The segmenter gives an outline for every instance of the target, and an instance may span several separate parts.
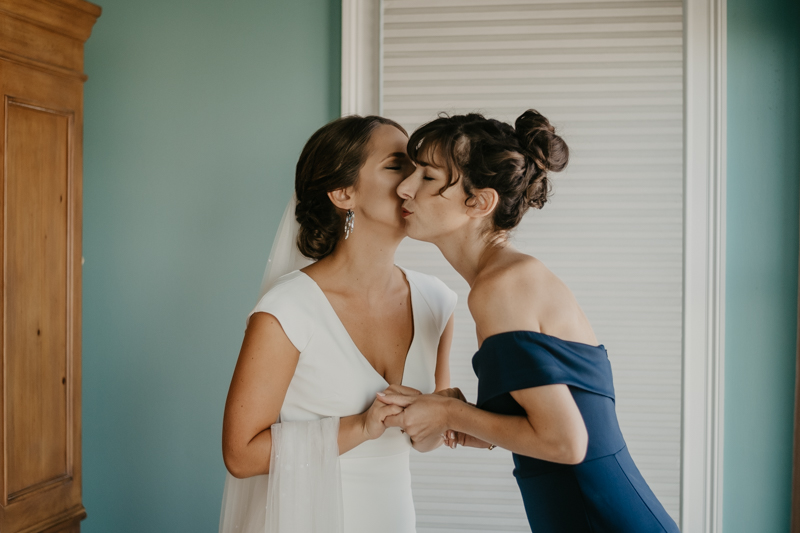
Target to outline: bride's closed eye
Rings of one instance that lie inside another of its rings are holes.
[[[385,168],[388,170],[397,171],[401,171],[404,167],[405,163],[402,158],[393,158],[389,159]]]

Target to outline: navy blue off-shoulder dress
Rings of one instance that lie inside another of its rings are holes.
[[[552,384],[566,384],[580,410],[588,432],[588,447],[585,459],[578,465],[565,465],[514,454],[514,473],[521,491],[528,520],[534,533],[624,533],[679,533],[678,528],[646,483],[629,454],[616,417],[611,367],[604,347],[567,341],[538,332],[514,331],[487,337],[471,361],[479,380],[477,407],[491,412],[512,415],[525,415],[525,410],[509,395],[511,391]]]

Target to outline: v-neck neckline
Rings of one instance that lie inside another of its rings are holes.
[[[386,379],[370,362],[364,355],[355,342],[325,293],[316,281],[310,276],[301,270],[297,270],[304,276],[314,285],[326,303],[328,309],[332,314],[344,334],[357,354],[359,359],[363,361],[370,370],[388,385],[392,385]],[[416,310],[417,306],[415,302],[413,285],[408,275],[407,271],[398,265],[395,265],[403,274],[409,289],[409,297],[411,304],[412,332],[412,338],[404,358],[400,384],[403,384],[407,367],[408,361],[417,338]]]

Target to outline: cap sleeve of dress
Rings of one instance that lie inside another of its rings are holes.
[[[500,334],[487,338],[473,358],[473,368],[478,378],[478,405],[502,394],[524,389],[555,384],[565,384],[614,399],[613,381],[610,364],[604,347],[570,342],[536,332],[520,331]]]
[[[404,270],[407,279],[416,286],[429,308],[436,322],[439,338],[441,336],[447,324],[455,309],[458,298],[457,294],[438,278],[434,276],[410,270]]]
[[[301,353],[307,347],[312,335],[311,321],[310,310],[311,299],[308,293],[308,286],[302,272],[295,271],[280,278],[270,290],[261,298],[253,309],[248,315],[247,322],[254,313],[261,312],[268,313],[276,318],[290,341]]]

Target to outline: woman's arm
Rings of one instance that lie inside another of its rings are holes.
[[[451,315],[445,327],[441,336],[437,351],[437,357],[435,371],[435,392],[446,395],[449,394],[450,384],[450,370],[449,359],[452,342],[454,326],[454,315]],[[416,450],[425,453],[433,450],[441,446],[444,441],[443,435],[432,435],[425,439],[411,439],[412,445]]]
[[[454,329],[454,314],[450,316],[441,336],[437,351],[437,357],[435,369],[435,391],[438,392],[450,388],[450,363],[449,361]]]
[[[453,429],[464,432],[518,454],[558,463],[575,464],[582,462],[586,454],[588,443],[588,433],[581,414],[567,386],[562,384],[555,384],[513,391],[509,394],[525,409],[526,416],[511,416],[494,414],[469,405],[464,406],[453,404],[448,406],[447,415]]]
[[[396,426],[403,427],[412,438],[426,439],[431,435],[440,435],[448,429],[467,434],[502,447],[515,453],[553,462],[568,464],[579,464],[585,456],[588,443],[588,434],[581,415],[566,385],[548,385],[511,392],[512,396],[526,411],[526,416],[501,415],[487,412],[456,399],[432,395],[410,397],[391,394],[379,398],[382,402],[405,407],[403,412],[385,419],[387,427]]]
[[[260,312],[251,315],[231,382],[224,412],[222,443],[223,459],[230,473],[239,478],[269,473],[270,456],[272,443],[270,426],[277,421],[285,396],[299,360],[299,352],[287,337],[278,320],[270,314]],[[402,411],[400,407],[387,405],[376,401],[365,413],[340,418],[338,441],[340,455],[368,440],[379,437],[385,429],[382,421],[386,416]]]

